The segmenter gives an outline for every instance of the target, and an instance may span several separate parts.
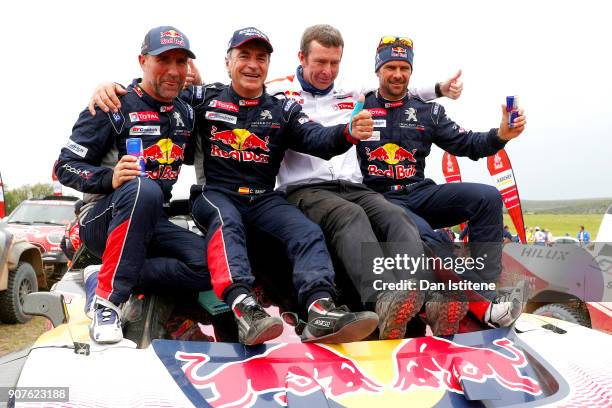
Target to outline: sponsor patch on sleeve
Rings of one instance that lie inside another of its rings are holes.
[[[75,154],[84,159],[89,149],[69,139],[65,146],[66,148]]]

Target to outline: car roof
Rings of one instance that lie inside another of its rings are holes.
[[[32,203],[46,205],[57,205],[74,206],[74,204],[76,200],[72,200],[52,199],[45,198],[43,199],[28,199],[21,202],[24,203]]]

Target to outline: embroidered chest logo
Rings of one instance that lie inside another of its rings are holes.
[[[416,110],[412,107],[409,108],[405,110],[405,114],[407,115],[407,121],[410,122],[417,122]]]
[[[176,126],[179,127],[185,127],[185,125],[183,121],[181,116],[178,111],[174,111],[173,114],[173,116],[176,122]]]
[[[220,157],[226,159],[233,159],[239,161],[252,161],[262,163],[268,163],[269,156],[263,153],[259,154],[252,151],[258,149],[269,153],[269,135],[262,139],[250,131],[245,129],[233,129],[218,131],[216,127],[212,125],[211,132],[211,142],[217,141],[234,149],[233,151],[227,151],[215,144],[211,144],[211,155],[215,157]]]
[[[392,143],[388,143],[371,150],[366,147],[365,150],[368,162],[375,161],[382,161],[389,166],[380,168],[375,163],[368,165],[368,174],[375,176],[384,176],[389,178],[402,179],[413,177],[416,173],[416,167],[412,164],[404,166],[400,163],[406,161],[410,163],[417,163],[415,156],[418,150],[415,148],[410,151],[402,147]]]

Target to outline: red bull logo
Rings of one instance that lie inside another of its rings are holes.
[[[392,388],[401,391],[406,391],[414,387],[444,388],[457,393],[463,393],[460,383],[462,379],[483,383],[489,379],[493,379],[509,390],[525,392],[534,395],[540,394],[542,389],[538,382],[527,376],[522,375],[519,369],[527,365],[527,361],[523,352],[514,346],[511,340],[504,338],[493,341],[494,344],[502,348],[504,352],[491,349],[465,346],[445,339],[433,337],[423,337],[405,341],[394,353],[394,358],[396,362],[396,377]]]
[[[405,48],[401,47],[392,47],[392,51],[391,56],[394,57],[400,57],[407,58],[407,52]]]
[[[167,31],[162,31],[160,34],[161,37],[169,37],[182,38],[182,35],[178,32],[175,30],[169,30]]]
[[[181,146],[174,144],[172,140],[168,138],[160,140],[156,143],[148,147],[143,150],[143,157],[147,162],[154,161],[163,164],[171,164],[178,160],[184,160],[184,144]]]
[[[156,143],[144,149],[143,150],[143,157],[146,163],[157,163],[160,165],[154,170],[147,170],[147,176],[152,179],[168,179],[175,180],[180,172],[180,167],[184,158],[184,144],[180,145],[174,144],[172,140],[168,138],[160,140]],[[171,165],[176,162],[180,163],[178,169],[174,170]],[[150,168],[150,164],[146,167]]]
[[[287,406],[287,392],[300,396],[307,396],[320,391],[327,397],[342,403],[372,400],[383,401],[389,397],[397,404],[399,395],[404,394],[410,402],[413,391],[433,391],[463,394],[462,380],[493,386],[492,379],[500,387],[511,392],[520,392],[545,397],[546,393],[535,379],[520,372],[528,363],[524,353],[510,339],[502,338],[493,341],[494,348],[463,345],[443,338],[425,337],[387,343],[381,347],[389,347],[389,353],[378,354],[374,352],[361,363],[340,353],[341,348],[317,344],[284,343],[271,346],[263,353],[243,360],[227,362],[224,358],[211,360],[210,355],[200,352],[172,351],[172,361],[179,363],[185,377],[213,407],[250,407],[264,401],[273,401],[280,406]],[[380,371],[380,365],[372,365],[372,355],[388,359],[388,372]],[[536,373],[531,368],[523,372]]]
[[[268,142],[269,144],[269,136],[266,136],[264,140],[258,137],[258,136],[246,129],[234,129],[219,131],[218,132],[216,127],[212,125],[211,132],[211,141],[219,141],[230,146],[236,150],[252,150],[259,149],[269,153]]]
[[[387,143],[387,144],[380,146],[373,150],[366,148],[365,150],[368,157],[368,161],[379,160],[393,165],[406,160],[413,163],[416,163],[415,155],[417,151],[416,147],[411,152],[393,143]]]
[[[380,392],[382,387],[366,375],[354,361],[323,345],[294,343],[290,344],[280,344],[269,349],[264,353],[242,361],[232,362],[218,368],[208,375],[202,376],[197,373],[211,359],[204,353],[188,353],[179,351],[174,355],[177,360],[185,362],[182,368],[188,380],[198,389],[209,389],[213,395],[206,400],[214,407],[249,407],[255,404],[259,395],[274,393],[274,400],[281,405],[286,405],[286,388],[300,395],[307,395],[322,389],[330,397],[337,397],[353,393]],[[296,367],[296,361],[300,361],[299,367]],[[324,389],[320,384],[325,384]]]
[[[166,31],[162,31],[160,34],[160,43],[163,44],[176,44],[182,46],[186,45],[185,44],[182,34],[178,32],[175,30],[170,30]]]

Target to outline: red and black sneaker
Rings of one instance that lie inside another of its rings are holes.
[[[378,317],[375,313],[368,311],[356,312],[352,312],[345,306],[337,307],[332,301],[325,299],[319,299],[313,304],[308,314],[308,321],[301,335],[302,342],[339,343],[346,343],[363,340],[376,329],[378,322]]]
[[[468,307],[467,296],[463,293],[454,291],[452,292],[432,292],[429,299],[426,303],[426,314],[427,322],[431,328],[434,336],[446,336],[458,333],[460,323],[467,313]]]
[[[183,341],[199,341],[214,342],[214,338],[203,333],[198,324],[198,323],[190,319],[177,316],[169,320],[164,326],[168,332],[171,339]]]
[[[425,300],[424,292],[413,290],[410,291],[386,291],[379,294],[376,302],[375,311],[379,318],[379,339],[382,340],[404,338],[407,324],[421,309]]]

